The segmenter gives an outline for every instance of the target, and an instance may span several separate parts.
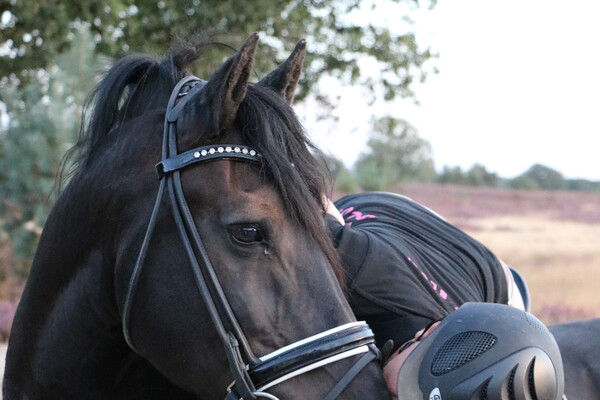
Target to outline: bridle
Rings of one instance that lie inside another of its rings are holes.
[[[343,325],[294,343],[262,357],[255,356],[229,304],[205,249],[184,196],[180,176],[180,169],[197,163],[220,159],[231,159],[261,164],[261,155],[253,149],[243,145],[223,144],[200,147],[178,154],[176,140],[176,123],[187,101],[207,83],[194,76],[187,76],[178,82],[170,97],[165,118],[162,152],[162,160],[156,166],[160,181],[157,197],[135,266],[130,279],[123,308],[122,321],[124,338],[132,350],[136,351],[130,335],[130,320],[132,303],[156,221],[165,188],[168,195],[173,217],[190,262],[197,287],[224,348],[234,380],[228,389],[226,400],[255,399],[259,397],[278,400],[278,398],[263,391],[289,379],[328,364],[359,354],[364,354],[346,373],[323,399],[334,400],[364,367],[379,357],[379,352],[374,343],[374,335],[365,322],[356,322]]]

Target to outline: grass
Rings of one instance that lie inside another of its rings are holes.
[[[524,277],[530,290],[532,299],[532,311],[547,323],[590,317],[600,317],[600,296],[598,296],[598,286],[600,282],[600,224],[587,224],[579,222],[558,221],[535,215],[531,216],[514,216],[489,218],[472,221],[481,228],[467,232],[490,248],[507,263],[520,271]]]

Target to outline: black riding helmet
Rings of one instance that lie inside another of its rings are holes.
[[[561,356],[556,341],[544,324],[531,314],[506,305],[487,303],[466,303],[441,321],[437,328],[422,340],[401,366],[398,375],[397,390],[398,400],[560,400],[564,392],[564,376]]]

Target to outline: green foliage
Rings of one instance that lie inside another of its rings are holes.
[[[564,179],[560,173],[552,169],[539,164],[533,166],[522,174],[512,179],[502,178],[495,173],[490,172],[483,166],[479,164],[474,164],[468,171],[464,172],[457,166],[453,167],[445,166],[440,174],[438,174],[436,181],[439,183],[448,183],[461,185],[524,189],[533,190],[564,190],[600,192],[600,182],[593,181],[582,179]]]
[[[0,99],[6,105],[11,122],[5,131],[0,131],[0,211],[1,229],[9,232],[16,259],[13,267],[16,274],[26,275],[44,224],[52,204],[50,195],[53,190],[57,172],[64,154],[74,142],[79,128],[80,112],[85,92],[90,89],[89,71],[97,68],[97,60],[92,55],[93,46],[89,40],[89,35],[79,35],[74,41],[74,46],[70,52],[56,57],[49,71],[43,70],[31,71],[29,84],[21,86],[13,79],[3,78]]]
[[[332,176],[334,183],[334,190],[339,193],[353,193],[357,191],[358,185],[352,172],[345,166],[343,162],[334,156],[330,155],[325,156],[325,163],[332,174]]]
[[[392,182],[388,181],[382,172],[374,156],[365,160],[359,160],[355,166],[355,172],[357,181],[364,191],[383,191]]]
[[[538,182],[536,182],[533,178],[521,175],[510,180],[509,188],[517,189],[536,190],[540,189]]]
[[[459,166],[452,167],[445,165],[442,171],[437,178],[437,182],[441,183],[450,184],[465,184],[466,180],[464,174],[462,170]]]
[[[555,170],[540,164],[535,164],[522,174],[518,176],[511,181],[511,187],[522,189],[536,189],[555,190],[566,189],[566,182],[562,174]]]
[[[499,179],[496,173],[489,172],[483,165],[476,163],[467,171],[463,172],[461,168],[457,166],[454,167],[444,166],[443,171],[437,177],[437,182],[442,183],[448,183],[475,186],[497,186],[499,183]]]
[[[364,190],[385,190],[398,183],[409,181],[423,181],[427,182],[435,180],[435,172],[429,143],[418,136],[416,130],[405,121],[388,116],[373,120],[373,130],[367,145],[368,151],[360,156],[355,166],[357,181]]]
[[[476,163],[467,171],[466,176],[466,181],[468,185],[475,186],[496,186],[498,178],[497,174],[490,172],[482,165]]]
[[[567,179],[566,182],[566,190],[585,191],[600,192],[600,182],[596,182],[588,180],[582,179]]]
[[[163,53],[169,48],[174,37],[209,30],[217,34],[216,41],[223,40],[226,45],[239,46],[250,33],[257,31],[261,33],[262,42],[257,59],[256,70],[260,76],[283,58],[299,39],[306,38],[308,42],[308,53],[299,98],[303,98],[322,75],[328,74],[345,83],[357,83],[373,89],[384,90],[385,99],[413,95],[410,86],[413,81],[424,79],[423,65],[433,54],[427,49],[423,50],[417,45],[410,20],[406,15],[409,9],[421,6],[422,0],[386,0],[403,6],[404,15],[398,15],[395,30],[402,26],[403,32],[395,33],[384,27],[365,22],[364,12],[369,10],[362,0],[332,0],[316,1],[294,0],[258,0],[249,2],[214,0],[139,0],[135,2],[124,0],[99,1],[95,0],[70,1],[50,0],[8,0],[0,3],[0,14],[6,11],[7,23],[0,25],[0,75],[16,74],[22,80],[29,69],[46,68],[51,60],[71,47],[77,32],[84,31],[91,34],[98,53],[113,57],[130,50]],[[200,76],[206,76],[226,57],[231,56],[233,51],[225,46],[218,46],[206,68],[195,72]],[[382,73],[378,78],[364,76],[358,61],[363,55],[377,62]],[[376,8],[381,5],[373,2],[371,8]]]

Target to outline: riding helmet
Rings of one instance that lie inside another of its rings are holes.
[[[481,303],[466,303],[443,319],[429,335],[425,337],[404,362],[398,373],[397,391],[399,400],[560,400],[564,392],[564,376],[561,355],[556,341],[544,324],[531,314],[503,304]]]

